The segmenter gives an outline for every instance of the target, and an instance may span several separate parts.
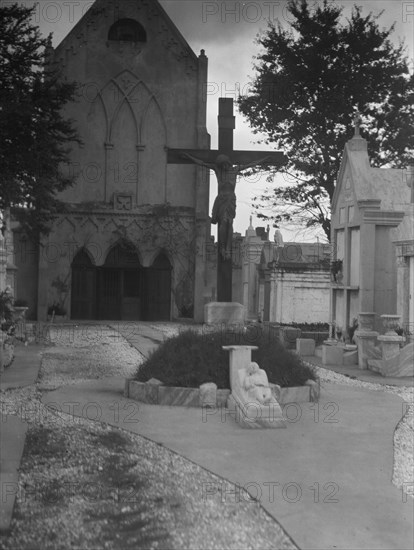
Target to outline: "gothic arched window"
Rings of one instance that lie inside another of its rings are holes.
[[[132,19],[125,18],[117,21],[112,25],[109,31],[108,36],[108,40],[117,41],[142,42],[146,42],[146,32],[144,28],[141,24],[136,21]]]

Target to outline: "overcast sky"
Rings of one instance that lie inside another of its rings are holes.
[[[211,135],[211,148],[217,148],[217,113],[219,97],[237,97],[238,93],[248,88],[249,77],[254,77],[253,57],[259,50],[254,40],[259,32],[266,29],[269,21],[279,21],[288,27],[289,15],[286,9],[286,0],[275,1],[263,0],[241,2],[237,1],[160,0],[161,4],[196,54],[203,48],[209,60],[208,93],[208,130]],[[408,49],[407,53],[412,61],[414,54],[414,0],[362,0],[356,1],[330,0],[344,7],[343,16],[349,16],[355,3],[363,7],[363,14],[384,12],[378,24],[388,28],[395,22],[394,42],[404,39]],[[93,2],[88,0],[40,0],[35,20],[45,34],[53,32],[53,45],[56,46],[76,23]],[[234,229],[243,234],[248,225],[251,212],[251,198],[267,185],[262,181],[248,181],[241,179],[237,186],[238,203]],[[236,126],[234,144],[235,149],[259,149],[270,148],[256,143],[260,136],[254,135],[242,117],[236,113]],[[285,239],[294,240],[295,235],[282,225],[281,230]],[[215,198],[217,187],[214,175],[211,179],[211,202]],[[314,234],[301,234],[296,236],[296,240],[314,240]],[[316,1],[310,0],[310,6],[316,6]],[[254,222],[253,225],[263,225],[263,222]]]

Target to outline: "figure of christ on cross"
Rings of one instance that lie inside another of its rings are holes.
[[[238,175],[244,170],[248,168],[265,162],[268,157],[263,158],[243,165],[238,165],[234,166],[228,156],[223,154],[218,155],[214,163],[205,162],[187,153],[183,153],[183,157],[191,159],[196,164],[205,167],[214,171],[218,182],[218,194],[214,202],[212,211],[211,222],[218,225],[218,241],[219,253],[224,260],[231,260],[232,250],[233,228],[233,222],[236,212],[236,198],[235,189]]]
[[[218,150],[202,149],[168,149],[167,162],[171,164],[196,164],[211,169],[215,172],[218,183],[218,193],[213,206],[211,223],[218,224],[217,288],[217,302],[232,302],[232,258],[231,253],[233,234],[233,221],[236,211],[236,200],[235,189],[237,177],[241,172],[247,168],[264,164],[271,166],[281,166],[287,161],[282,152],[274,151],[242,151],[233,149],[233,131],[235,127],[235,118],[233,114],[233,100],[229,98],[219,98],[219,145]]]

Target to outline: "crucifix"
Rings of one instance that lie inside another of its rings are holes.
[[[354,123],[354,137],[360,137],[360,128],[362,121],[361,113],[358,111],[356,111],[354,115],[353,121]]]
[[[171,164],[195,164],[205,167],[214,171],[218,181],[218,194],[214,202],[211,219],[213,224],[218,224],[218,252],[217,275],[217,302],[232,302],[232,253],[233,221],[236,211],[236,200],[235,189],[237,177],[241,172],[247,168],[260,165],[273,166],[280,166],[287,161],[282,152],[270,151],[246,151],[233,149],[233,131],[235,127],[235,118],[233,114],[233,100],[229,98],[219,98],[219,108],[218,123],[219,131],[218,150],[204,149],[168,149],[167,162]]]

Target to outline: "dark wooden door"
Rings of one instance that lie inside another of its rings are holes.
[[[80,320],[87,319],[96,319],[96,271],[94,267],[85,267],[81,266],[72,268],[71,310],[71,318]]]
[[[172,272],[171,265],[168,259],[164,254],[160,254],[153,263],[152,267],[147,270],[146,277],[146,291],[145,318],[148,320],[171,320],[171,278]]]
[[[122,310],[121,314],[122,320],[141,320],[141,270],[133,269],[124,269],[122,275]]]
[[[100,319],[115,320],[121,320],[122,301],[121,288],[122,280],[121,282],[122,270],[115,269],[104,268],[99,271],[99,299],[98,303]]]

